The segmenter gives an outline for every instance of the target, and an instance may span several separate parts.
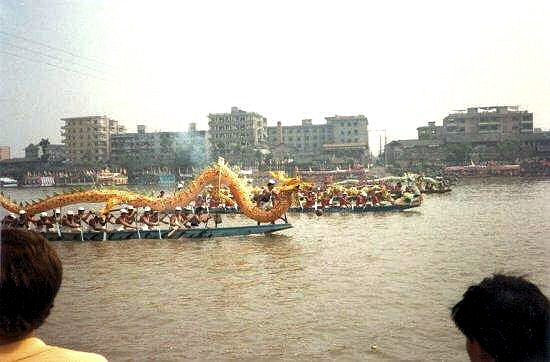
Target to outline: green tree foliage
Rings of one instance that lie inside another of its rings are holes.
[[[445,145],[445,150],[446,160],[450,162],[459,163],[466,163],[470,161],[470,155],[473,150],[473,146],[468,143],[453,143]]]

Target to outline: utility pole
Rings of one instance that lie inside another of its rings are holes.
[[[369,130],[369,132],[383,132],[384,134],[384,147],[382,150],[382,142],[381,133],[379,136],[379,159],[381,156],[383,151],[384,153],[384,165],[386,165],[387,157],[386,149],[387,141],[387,130],[385,129],[377,129],[373,130]]]

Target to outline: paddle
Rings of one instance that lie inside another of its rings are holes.
[[[173,230],[168,233],[167,237],[171,237],[173,233],[179,229],[179,226],[175,226]]]

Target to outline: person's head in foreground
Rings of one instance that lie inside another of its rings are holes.
[[[0,361],[8,361],[24,359],[28,361],[57,360],[106,361],[103,357],[99,355],[74,351],[45,345],[40,339],[33,337],[34,331],[42,325],[50,313],[62,280],[62,265],[56,252],[41,235],[30,231],[14,229],[2,229],[0,233]]]
[[[537,286],[522,277],[510,276],[499,274],[483,279],[479,284],[470,286],[464,294],[462,299],[452,309],[451,315],[456,325],[466,337],[466,348],[471,361],[550,361],[550,304],[548,299]]]

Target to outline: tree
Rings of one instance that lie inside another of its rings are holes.
[[[468,143],[452,143],[445,146],[445,150],[446,160],[450,162],[463,163],[470,161],[470,154],[472,153],[473,149],[472,145]]]
[[[517,141],[508,140],[497,143],[496,147],[497,153],[500,159],[506,161],[512,161],[518,158],[521,158],[522,154],[522,147],[521,142]]]

